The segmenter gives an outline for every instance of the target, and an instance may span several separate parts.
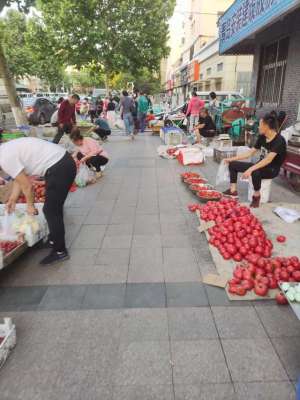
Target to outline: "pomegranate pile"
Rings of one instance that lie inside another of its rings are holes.
[[[4,240],[0,241],[0,249],[4,255],[6,255],[10,253],[16,248],[19,246],[20,246],[21,242],[17,241],[13,241]]]
[[[233,276],[228,283],[228,291],[232,294],[240,296],[245,296],[247,292],[253,290],[256,295],[261,296],[267,296],[270,289],[277,289],[281,281],[292,282],[300,282],[300,262],[298,257],[272,257],[273,243],[267,236],[265,231],[261,223],[256,216],[252,214],[249,208],[240,204],[236,200],[230,199],[223,199],[218,202],[208,202],[204,206],[197,204],[190,204],[188,207],[191,212],[198,210],[203,221],[214,221],[215,225],[208,229],[209,238],[209,242],[212,246],[216,247],[225,260],[232,260],[240,263],[235,268],[233,272]],[[277,303],[284,304],[282,296],[277,295]],[[278,242],[284,243],[285,239],[277,238]]]
[[[44,203],[45,201],[45,181],[33,181],[32,183],[34,194],[34,202],[37,203]],[[22,194],[21,194],[18,200],[18,203],[26,203],[26,199],[24,195]]]

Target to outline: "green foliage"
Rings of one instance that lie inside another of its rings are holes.
[[[86,65],[94,65],[98,70],[110,75],[120,72],[136,73],[139,69],[146,66],[150,71],[158,70],[160,59],[167,55],[169,50],[166,45],[168,32],[168,19],[171,15],[175,4],[175,0],[54,0],[38,0],[37,4],[43,16],[44,23],[56,38],[57,48],[69,64],[79,67]]]
[[[81,91],[86,93],[91,90],[92,90],[93,87],[104,87],[105,83],[105,79],[103,75],[104,74],[99,74],[94,70],[92,66],[86,66],[88,67],[83,67],[79,70],[74,70],[68,74],[70,81],[72,86],[76,87],[80,87]]]
[[[55,46],[51,45],[52,38],[40,21],[37,17],[27,19],[24,14],[15,10],[9,10],[6,14],[0,21],[0,36],[4,51],[10,71],[16,79],[27,76],[36,76],[48,84],[53,87],[62,85],[64,78],[64,71],[65,67],[62,59],[54,50]]]
[[[159,93],[161,88],[160,85],[160,80],[158,76],[154,73],[150,71],[145,67],[138,70],[135,74],[130,73],[126,73],[120,72],[114,75],[110,80],[110,85],[112,89],[120,90],[128,87],[128,83],[133,83],[135,88],[141,91],[143,91],[149,94],[154,94]]]
[[[18,78],[27,75],[34,75],[34,70],[31,55],[26,45],[25,37],[26,27],[26,18],[24,14],[14,10],[10,10],[2,20],[0,20],[0,30],[1,40],[11,73]]]

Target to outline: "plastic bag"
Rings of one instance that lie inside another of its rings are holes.
[[[219,167],[216,178],[216,185],[218,185],[224,183],[230,183],[230,181],[229,168],[227,163],[225,163],[225,159],[224,161],[223,159]]]
[[[2,220],[0,236],[0,239],[14,241],[18,239],[18,237],[14,228],[14,224],[15,220],[16,219],[15,214],[9,214],[6,212]]]
[[[90,171],[86,164],[81,164],[77,173],[75,180],[76,185],[79,187],[84,187],[89,183],[90,179]]]

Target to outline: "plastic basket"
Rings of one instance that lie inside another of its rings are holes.
[[[237,148],[224,148],[216,149],[215,147],[214,152],[214,161],[218,162],[216,163],[221,163],[222,160],[228,158],[236,156],[237,152]]]

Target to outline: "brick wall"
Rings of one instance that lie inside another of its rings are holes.
[[[300,23],[300,10],[297,10],[283,20],[273,25],[269,28],[258,34],[255,40],[257,44],[255,49],[252,80],[251,91],[253,97],[256,97],[257,81],[259,70],[260,56],[261,46],[286,36],[290,36],[288,59],[283,93],[282,104],[277,108],[287,112],[289,119],[287,125],[290,125],[296,121],[300,100]],[[267,107],[259,108],[259,103],[257,106],[258,115],[260,115],[275,107]]]

